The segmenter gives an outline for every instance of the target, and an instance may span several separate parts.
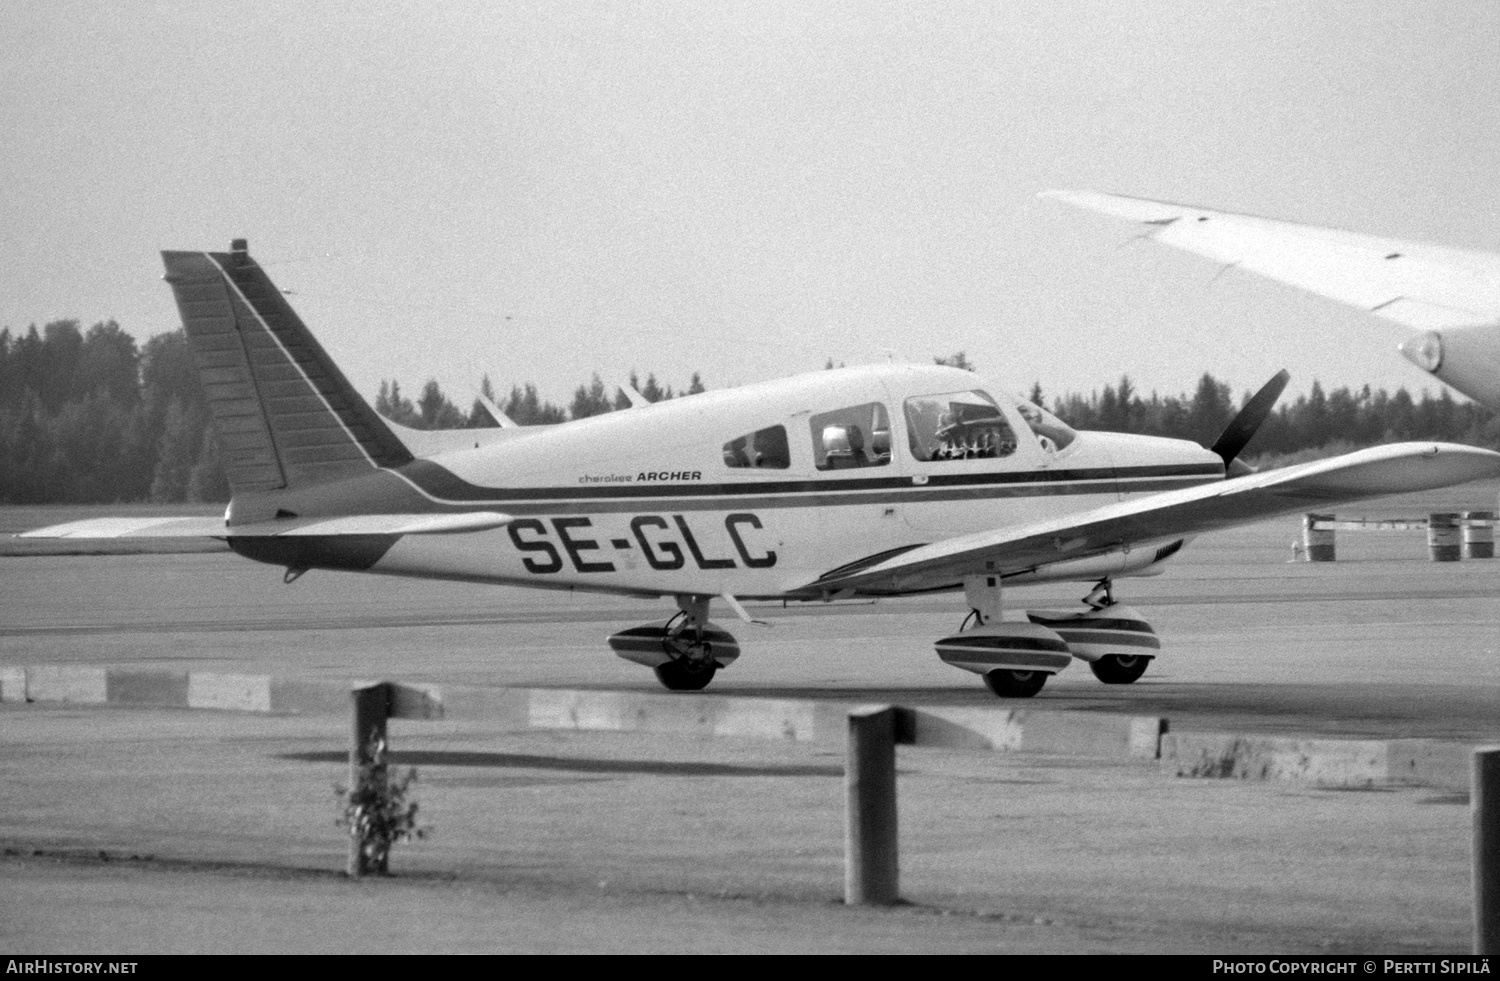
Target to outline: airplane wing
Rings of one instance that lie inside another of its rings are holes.
[[[493,512],[468,512],[453,514],[377,514],[314,518],[289,518],[229,526],[219,517],[100,518],[67,523],[22,533],[20,538],[124,538],[338,536],[372,535],[446,534],[486,530],[501,527],[513,520],[509,515]]]
[[[1500,320],[1500,254],[1460,249],[1172,203],[1096,192],[1050,191],[1041,195],[1082,208],[1133,220],[1148,226],[1147,238],[1292,285],[1315,294],[1360,307],[1380,317],[1423,330],[1466,326]]]
[[[1139,222],[1148,228],[1142,237],[1198,254],[1228,266],[1247,270],[1424,332],[1399,345],[1401,352],[1418,367],[1491,408],[1500,409],[1500,275],[1500,254],[1455,248],[1139,198],[1093,192],[1049,191],[1040,196]]]
[[[900,593],[955,586],[967,575],[1016,575],[1054,564],[1140,548],[1155,547],[1197,534],[1255,522],[1274,516],[1363,499],[1434,488],[1500,476],[1500,452],[1444,443],[1404,443],[1368,449],[1325,460],[1152,495],[1060,519],[996,529],[918,547],[877,563],[832,571],[806,587],[827,594],[849,589],[870,593]]]

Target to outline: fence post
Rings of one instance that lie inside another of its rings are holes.
[[[1474,954],[1500,955],[1500,746],[1484,746],[1475,748],[1472,759],[1471,780],[1472,846],[1474,911]]]
[[[1465,521],[1463,528],[1463,543],[1464,559],[1488,559],[1494,557],[1494,530],[1493,523],[1496,517],[1496,511],[1469,511],[1464,514]],[[1489,522],[1484,524],[1477,524],[1473,522]]]
[[[1304,515],[1303,524],[1303,544],[1307,562],[1331,562],[1336,560],[1335,532],[1331,529],[1315,529],[1315,524],[1320,521],[1333,521],[1336,516],[1329,514],[1317,514],[1309,513]]]
[[[352,689],[353,715],[352,739],[350,753],[350,794],[355,793],[361,786],[362,768],[371,761],[372,743],[386,743],[391,694],[391,686],[387,683],[379,683],[368,687]],[[346,873],[352,878],[358,878],[373,870],[368,867],[362,835],[351,832]]]
[[[845,896],[847,904],[893,904],[899,902],[899,874],[895,760],[897,710],[890,705],[851,710],[848,717],[846,776],[846,861]]]

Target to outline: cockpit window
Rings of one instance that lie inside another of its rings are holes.
[[[994,400],[981,390],[907,398],[904,407],[911,453],[920,462],[1002,458],[1014,454],[1017,448],[1015,433]]]
[[[1076,431],[1046,410],[1019,398],[1015,398],[1016,407],[1045,450],[1063,451],[1076,437]]]
[[[790,466],[789,444],[785,428],[778,424],[741,437],[724,444],[723,457],[725,465],[732,468],[785,469]]]
[[[812,416],[810,422],[816,468],[822,470],[884,466],[890,462],[891,450],[889,417],[884,404],[872,402]]]

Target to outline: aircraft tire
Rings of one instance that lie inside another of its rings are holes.
[[[1152,658],[1144,655],[1113,654],[1104,656],[1088,664],[1094,675],[1104,684],[1130,684],[1139,679],[1146,671]]]
[[[1049,675],[1045,671],[1007,670],[993,670],[983,676],[986,686],[997,696],[1004,698],[1025,698],[1034,696],[1043,688]]]
[[[672,691],[698,691],[704,689],[714,678],[718,665],[712,661],[700,665],[681,660],[673,660],[657,666],[653,669],[658,679],[663,686]]]

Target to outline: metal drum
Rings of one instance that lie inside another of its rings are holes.
[[[1431,561],[1437,562],[1452,561],[1459,561],[1461,557],[1461,537],[1458,513],[1432,513],[1429,518],[1428,541]]]
[[[1314,524],[1324,521],[1332,522],[1335,515],[1327,514],[1309,514],[1303,516],[1303,548],[1306,562],[1331,562],[1336,560],[1335,532],[1331,529],[1317,529]]]
[[[1470,511],[1465,513],[1465,519],[1463,527],[1463,549],[1464,557],[1470,559],[1489,559],[1494,557],[1494,524],[1496,517],[1496,511]]]

